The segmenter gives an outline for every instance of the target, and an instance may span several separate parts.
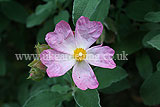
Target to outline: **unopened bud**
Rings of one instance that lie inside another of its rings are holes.
[[[40,46],[39,42],[35,47],[36,49],[36,53],[39,54],[44,50],[51,48],[49,46],[45,44],[41,44]]]
[[[40,60],[35,60],[33,61],[29,64],[27,65],[32,68],[32,67],[37,68],[44,71],[46,70],[45,64],[44,66]]]
[[[37,68],[31,68],[30,73],[29,71],[30,74],[28,78],[26,79],[31,79],[35,81],[39,81],[43,79],[45,75],[45,73],[41,70]]]

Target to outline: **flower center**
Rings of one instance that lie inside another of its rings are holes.
[[[74,57],[77,61],[81,62],[82,61],[86,58],[86,50],[85,50],[81,48],[78,48],[74,50]]]

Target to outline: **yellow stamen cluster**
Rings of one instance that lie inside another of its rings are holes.
[[[81,62],[82,61],[86,58],[86,50],[85,50],[82,48],[78,48],[74,50],[74,57],[77,61]]]

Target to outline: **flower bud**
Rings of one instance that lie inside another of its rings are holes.
[[[36,53],[39,54],[44,50],[51,48],[49,46],[45,44],[41,44],[40,46],[39,42],[35,47],[36,49]]]
[[[31,68],[30,73],[29,71],[30,74],[28,78],[26,79],[31,79],[35,81],[39,81],[43,79],[45,75],[45,73],[39,69],[37,68]]]
[[[37,68],[44,71],[46,70],[45,64],[44,66],[40,60],[35,60],[33,61],[29,64],[27,65],[32,68],[32,67]]]

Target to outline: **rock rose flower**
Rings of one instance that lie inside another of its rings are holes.
[[[52,49],[48,49],[43,51],[40,55],[40,59],[42,62],[47,68],[46,72],[50,78],[52,77],[56,77],[61,76],[63,75],[73,67],[72,73],[72,77],[74,82],[79,89],[83,90],[90,89],[94,89],[98,87],[99,84],[93,71],[90,65],[92,65],[104,68],[108,68],[112,69],[116,67],[116,65],[111,57],[115,54],[114,50],[107,46],[103,46],[101,45],[90,47],[100,36],[102,32],[103,28],[103,26],[100,22],[94,21],[89,21],[88,17],[81,16],[78,20],[76,24],[75,33],[72,31],[68,23],[64,21],[60,21],[56,26],[54,32],[50,32],[47,34],[45,39],[48,44]],[[95,56],[91,58],[90,57],[90,56]]]

